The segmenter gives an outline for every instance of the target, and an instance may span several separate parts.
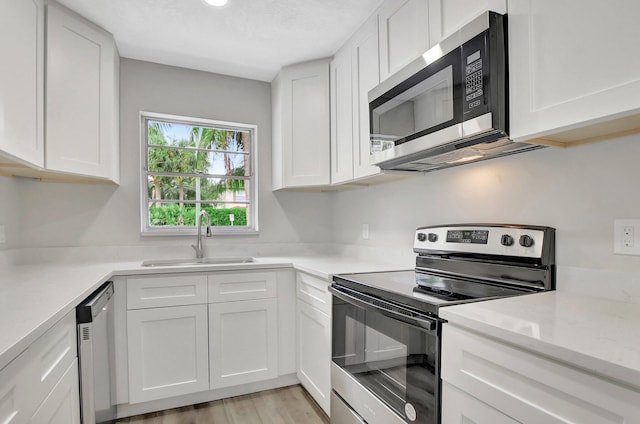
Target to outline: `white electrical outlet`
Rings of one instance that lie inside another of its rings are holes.
[[[633,255],[640,255],[640,240],[636,240],[636,236],[640,231],[640,219],[616,219],[614,222],[614,254]]]
[[[622,243],[623,247],[628,248],[634,247],[634,227],[632,226],[624,226],[622,229]]]
[[[362,237],[364,240],[368,240],[369,238],[369,225],[368,223],[364,223],[363,225],[362,223]]]

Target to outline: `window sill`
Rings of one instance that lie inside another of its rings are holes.
[[[178,228],[159,228],[157,229],[146,229],[141,231],[141,235],[145,237],[168,236],[180,236],[197,237],[197,230],[194,228],[186,228],[182,229]],[[252,228],[212,228],[211,231],[213,237],[220,236],[252,236],[259,235],[259,231]],[[206,229],[202,228],[202,237],[206,237]]]

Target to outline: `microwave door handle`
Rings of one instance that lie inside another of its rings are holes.
[[[372,309],[390,318],[398,320],[414,326],[422,330],[432,331],[436,329],[437,323],[435,319],[425,316],[418,316],[414,313],[410,316],[403,314],[376,304],[372,303],[366,301],[350,295],[341,290],[334,288],[333,286],[329,286],[329,291],[337,297],[349,303],[364,309]]]

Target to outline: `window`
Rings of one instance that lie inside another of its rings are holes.
[[[204,210],[209,215],[213,231],[217,233],[255,233],[257,229],[257,184],[255,172],[256,126],[250,125],[143,112],[141,116],[142,148],[142,177],[141,181],[142,203],[142,233],[152,235],[193,234],[196,227],[196,217]]]

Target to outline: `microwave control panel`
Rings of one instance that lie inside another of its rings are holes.
[[[486,112],[487,105],[486,86],[488,75],[489,64],[486,55],[485,34],[483,33],[469,41],[462,46],[463,74],[464,83],[463,98],[463,102],[465,119],[477,116]]]

